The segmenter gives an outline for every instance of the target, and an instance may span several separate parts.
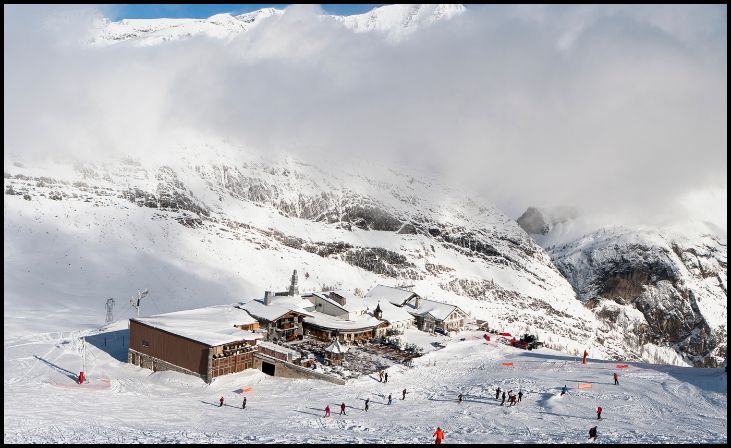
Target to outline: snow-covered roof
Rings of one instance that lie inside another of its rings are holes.
[[[349,349],[348,347],[343,345],[336,339],[332,344],[325,348],[325,351],[333,353],[342,354],[346,353]]]
[[[383,322],[367,314],[360,316],[353,320],[347,320],[339,319],[333,316],[319,312],[314,311],[310,313],[313,316],[304,318],[304,322],[310,324],[323,328],[342,330],[359,330],[373,328],[381,324]]]
[[[421,299],[420,307],[416,309],[413,301],[405,305],[404,309],[414,316],[423,316],[430,313],[436,320],[445,320],[455,309],[459,309],[457,306],[439,302],[423,299]],[[465,312],[460,309],[463,313]]]
[[[366,301],[369,311],[372,315],[375,310],[379,305],[382,312],[382,319],[390,323],[394,323],[413,320],[413,316],[403,308],[395,305],[386,300],[381,300],[374,298],[367,298]]]
[[[402,306],[407,300],[417,294],[413,292],[397,288],[382,285],[378,285],[365,295],[366,298],[371,297],[386,300],[398,306]]]
[[[346,291],[342,290],[335,291],[331,291],[331,294],[334,293],[346,299],[345,305],[338,305],[345,309],[349,312],[356,312],[361,311],[367,309],[367,305],[364,300],[364,299]]]
[[[311,306],[310,302],[298,296],[273,296],[270,305],[265,305],[262,300],[252,300],[248,302],[240,303],[238,307],[247,311],[254,317],[269,321],[273,321],[286,314],[292,311],[309,316],[311,313],[305,310],[305,306]]]
[[[263,334],[237,328],[233,326],[238,325],[254,324],[256,320],[244,310],[237,308],[234,303],[190,310],[188,310],[131,319],[155,328],[212,346],[244,340],[251,340],[261,338]]]
[[[285,354],[291,354],[293,359],[299,359],[301,356],[300,352],[280,345],[265,341],[259,340],[261,341],[257,341],[257,346],[263,347],[268,349],[274,351]]]
[[[356,312],[366,310],[367,306],[364,299],[348,293],[344,291],[332,291],[328,292],[314,292],[311,294],[347,312]],[[332,292],[345,298],[345,304],[342,304],[329,296]]]

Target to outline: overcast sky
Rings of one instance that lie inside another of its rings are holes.
[[[160,150],[162,142],[185,133],[230,139],[267,151],[291,152],[304,159],[312,149],[337,155],[362,154],[402,168],[428,169],[491,200],[514,218],[528,206],[576,205],[583,213],[599,213],[620,222],[648,222],[686,214],[688,203],[697,215],[726,227],[727,134],[727,6],[656,6],[473,6],[461,16],[423,28],[397,43],[377,33],[355,33],[317,18],[323,12],[318,6],[292,6],[285,13],[229,42],[201,37],[149,47],[115,46],[94,49],[84,42],[91,36],[101,16],[111,16],[109,10],[88,7],[4,6],[4,140],[6,153],[32,158],[53,156],[96,157],[125,153],[142,154]]]

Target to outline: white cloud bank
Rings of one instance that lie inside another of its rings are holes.
[[[5,6],[4,139],[6,153],[29,157],[102,157],[114,153],[146,154],[163,151],[174,135],[202,135],[230,139],[267,151],[289,151],[305,158],[310,150],[338,155],[365,154],[408,170],[410,166],[426,167],[483,194],[515,217],[528,205],[572,204],[587,213],[596,212],[620,222],[665,220],[692,210],[700,216],[712,206],[714,216],[726,215],[727,141],[727,6],[655,6],[636,7],[602,6],[473,6],[463,15],[425,27],[395,45],[378,33],[355,33],[318,17],[323,12],[316,6],[297,6],[230,41],[199,37],[147,47],[119,45],[97,49],[81,43],[92,34],[103,8]],[[699,199],[704,191],[713,191],[711,202]]]

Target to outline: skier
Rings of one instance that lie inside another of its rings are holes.
[[[597,409],[597,419],[601,419],[602,408],[600,405]]]
[[[509,400],[510,402],[510,406],[514,406],[515,405],[517,401],[516,402],[517,396],[515,395],[511,395]]]
[[[500,397],[500,393],[501,391],[500,387],[498,387],[496,393],[496,399],[497,401]]]
[[[563,386],[565,387],[563,387],[560,395],[562,396],[567,393],[568,390],[566,385]]]
[[[242,409],[245,409],[246,408],[247,398],[245,397],[243,398]]]
[[[444,438],[444,434],[441,428],[439,426],[433,435],[434,436],[436,437],[435,442],[435,444],[441,444],[442,439]]]
[[[506,398],[506,394],[503,390],[502,395],[502,399],[501,406],[503,406]]]
[[[379,382],[383,382],[384,371],[383,373],[382,369],[380,372],[379,370]]]
[[[518,402],[521,402],[522,400],[523,392],[521,391],[523,390],[519,391],[518,396]]]
[[[614,380],[614,384],[616,385],[620,384],[618,382],[618,375],[615,371],[613,375]]]
[[[458,402],[461,403],[462,403],[463,399],[463,395],[461,392],[458,396]]]
[[[594,439],[594,441],[596,441],[597,433],[597,426],[590,428],[589,433],[589,439]]]
[[[342,402],[340,406],[341,410],[340,415],[347,415],[345,411],[346,406],[344,402]]]
[[[388,405],[391,405],[392,403],[392,396],[393,395],[389,394],[388,399]]]
[[[406,393],[407,393],[406,389],[403,389],[402,394],[402,400],[405,400]]]
[[[367,413],[369,406],[369,399],[368,397],[365,401],[365,410]]]
[[[224,403],[224,398],[222,395],[219,400],[219,407],[222,407]]]
[[[388,379],[388,374],[389,373],[385,372],[384,377],[384,383],[387,383]]]
[[[329,405],[326,405],[325,412],[325,417],[330,417],[330,409]]]

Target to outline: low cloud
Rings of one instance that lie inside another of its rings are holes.
[[[460,16],[423,28],[396,43],[379,33],[355,33],[325,19],[317,6],[296,6],[229,41],[200,36],[143,48],[124,44],[101,48],[84,45],[97,26],[104,9],[5,6],[5,154],[34,158],[71,156],[89,158],[122,153],[163,155],[186,135],[230,139],[267,152],[284,151],[305,158],[313,151],[344,157],[363,155],[404,170],[431,170],[448,182],[478,192],[516,218],[528,205],[575,205],[581,212],[602,214],[620,222],[655,222],[677,216],[688,198],[719,190],[725,217],[727,145],[727,29],[726,6],[553,6],[473,6]]]

